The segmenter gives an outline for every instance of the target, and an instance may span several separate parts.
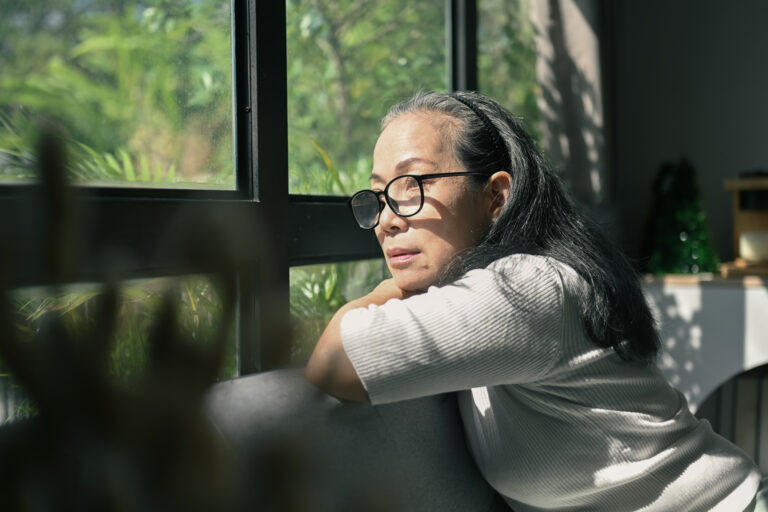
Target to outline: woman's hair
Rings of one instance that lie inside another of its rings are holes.
[[[457,120],[445,134],[458,159],[468,171],[484,173],[487,177],[498,171],[508,171],[512,177],[508,199],[500,214],[479,245],[462,253],[443,275],[442,282],[451,282],[471,269],[485,267],[493,261],[510,254],[525,253],[551,257],[574,268],[589,286],[578,295],[580,312],[586,332],[598,346],[613,348],[625,361],[646,362],[654,359],[659,349],[659,342],[653,318],[641,290],[637,273],[620,251],[595,224],[578,209],[566,192],[558,176],[550,169],[520,120],[492,99],[475,92],[442,93],[425,91],[391,108],[382,122],[383,127],[402,114],[414,112],[433,112],[445,114]],[[487,180],[479,176],[478,184]]]

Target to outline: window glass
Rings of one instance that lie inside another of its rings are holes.
[[[289,192],[301,194],[348,195],[359,189],[368,187],[373,148],[379,131],[379,121],[391,105],[408,97],[418,90],[445,90],[447,77],[445,46],[445,22],[444,1],[391,0],[372,2],[345,0],[287,0],[287,53],[289,172]]]
[[[335,312],[349,301],[367,294],[384,279],[391,277],[383,259],[294,267],[290,270],[290,309],[293,326],[293,342],[291,348],[291,362],[301,364],[307,361],[320,335]]]
[[[541,116],[537,105],[538,85],[536,75],[536,51],[534,37],[535,33],[531,18],[531,0],[479,0],[478,5],[478,87],[480,91],[496,99],[512,112],[522,118],[530,132],[538,139],[538,127]]]
[[[125,282],[119,289],[115,331],[111,339],[106,341],[111,347],[108,363],[109,374],[118,384],[128,386],[142,378],[150,357],[150,337],[167,292],[176,308],[175,328],[182,342],[194,344],[210,344],[223,325],[222,300],[212,280],[203,276],[188,276],[183,278],[158,278]],[[49,288],[28,288],[17,290],[10,294],[13,323],[19,340],[23,343],[39,345],[53,316],[58,317],[75,342],[86,339],[94,327],[100,314],[98,304],[101,287],[95,284],[70,285],[60,293],[52,295]],[[33,414],[36,408],[24,394],[0,360],[0,423]],[[229,328],[225,358],[219,370],[219,379],[235,377],[238,372],[236,337],[235,328]]]
[[[123,186],[231,189],[235,187],[232,109],[231,9],[229,0],[25,0],[0,3],[0,183],[18,183],[34,178],[34,141],[40,127],[52,127],[65,137],[71,159],[70,169],[73,180],[81,184]]]

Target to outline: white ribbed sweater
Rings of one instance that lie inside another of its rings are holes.
[[[682,394],[670,386],[655,366],[637,366],[623,362],[612,349],[599,348],[584,334],[575,297],[586,284],[571,268],[547,257],[515,255],[501,259],[484,269],[472,270],[457,282],[407,299],[350,311],[342,319],[342,341],[345,349],[374,405],[456,390],[471,452],[487,481],[519,512],[551,510],[628,511],[710,511],[735,512],[743,510],[755,494],[761,475],[744,453],[711,430],[708,422],[693,417]]]

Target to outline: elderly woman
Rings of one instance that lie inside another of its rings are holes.
[[[371,188],[357,193],[349,200],[356,220],[363,229],[374,229],[392,276],[367,295],[344,306],[334,315],[318,342],[306,370],[306,377],[333,396],[379,404],[456,391],[469,447],[482,474],[513,510],[668,511],[753,511],[761,473],[741,450],[713,432],[708,422],[693,417],[682,394],[670,386],[654,363],[660,343],[634,271],[615,247],[578,212],[519,121],[495,101],[478,93],[421,93],[394,108],[386,116],[374,153]]]

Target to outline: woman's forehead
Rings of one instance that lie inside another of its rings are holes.
[[[451,138],[446,136],[451,127],[446,121],[449,117],[444,114],[433,112],[413,112],[404,114],[395,118],[389,122],[382,132],[374,149],[372,178],[390,179],[396,175],[406,173],[409,167],[428,166],[435,169],[440,168],[453,160],[454,153],[448,142]]]
[[[425,127],[429,127],[441,134],[445,134],[460,127],[460,121],[456,118],[446,113],[432,110],[418,110],[403,113],[389,120],[382,130],[380,137],[386,130],[394,125],[399,125],[399,130],[403,130],[403,127],[417,130]]]
[[[426,170],[429,172],[439,169],[438,162],[423,158],[417,157],[411,157],[400,161],[395,166],[392,174],[390,177],[389,172],[387,177],[377,174],[375,166],[371,176],[371,182],[384,182],[394,177],[404,174],[408,174],[414,172],[414,169],[421,170]]]

